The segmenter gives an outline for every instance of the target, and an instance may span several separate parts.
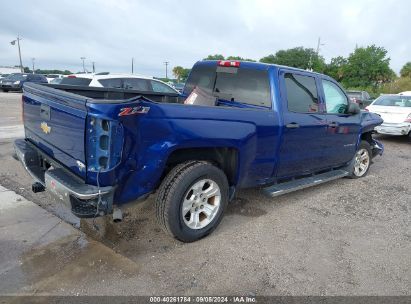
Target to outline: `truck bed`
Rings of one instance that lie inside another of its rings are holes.
[[[147,98],[153,101],[159,102],[170,103],[182,103],[183,99],[179,94],[169,93],[159,93],[143,91],[123,89],[111,88],[106,88],[83,86],[66,85],[54,84],[44,84],[43,86],[49,87],[60,90],[79,95],[93,99],[88,100],[88,102],[93,103],[99,103],[111,101],[116,100],[114,101],[118,102],[122,100],[127,100],[134,97],[138,96],[142,96]]]

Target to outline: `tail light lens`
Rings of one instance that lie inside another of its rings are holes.
[[[367,107],[366,106],[364,110],[368,112],[369,112],[369,108]]]
[[[411,112],[407,117],[404,122],[408,122],[411,123]]]
[[[111,170],[120,163],[123,144],[123,126],[117,121],[98,118],[91,116],[89,116],[87,120],[87,134],[86,139],[87,143],[86,148],[88,170],[98,172],[98,171],[102,172]]]

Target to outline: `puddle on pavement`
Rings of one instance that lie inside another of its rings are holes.
[[[226,211],[226,215],[232,215],[234,214],[249,217],[259,217],[264,215],[268,213],[266,211],[262,209],[257,207],[255,203],[251,203],[246,199],[245,198],[237,197],[231,202],[229,204]]]
[[[73,286],[80,286],[79,282],[113,280],[132,277],[138,274],[138,268],[135,263],[93,240],[89,241],[83,236],[73,235],[44,246],[32,248],[24,253],[21,258],[21,269],[24,275],[25,286],[22,291],[29,292],[57,292],[57,293]],[[54,290],[57,286],[60,290]]]

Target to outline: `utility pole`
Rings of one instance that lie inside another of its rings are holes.
[[[87,58],[84,57],[79,58],[82,60],[83,70],[84,74],[85,72],[85,64],[84,60]]]
[[[134,59],[132,56],[131,67],[131,72],[133,75],[134,71]]]
[[[92,70],[94,74],[95,72],[95,63],[93,60],[92,65]]]
[[[34,56],[32,59],[31,57],[32,63],[32,72],[34,75],[35,71],[34,64],[35,60]]]
[[[18,36],[17,35],[17,39],[10,42],[11,45],[15,45],[16,41],[17,41],[19,56],[20,68],[22,74],[24,71],[24,69],[22,63],[21,53],[20,44],[20,40],[23,40]]]
[[[166,79],[168,79],[168,68],[169,62],[167,61],[165,62],[164,62],[166,69],[166,73],[165,76],[166,74]]]

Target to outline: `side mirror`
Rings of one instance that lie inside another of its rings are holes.
[[[359,114],[361,111],[359,105],[356,103],[349,103],[347,113],[353,115]]]

